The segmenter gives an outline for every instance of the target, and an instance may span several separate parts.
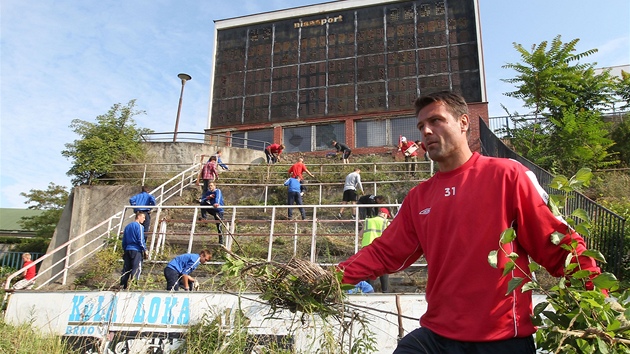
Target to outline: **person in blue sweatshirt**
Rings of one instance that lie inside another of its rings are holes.
[[[296,177],[290,177],[285,181],[284,185],[288,187],[287,205],[292,205],[294,204],[299,205],[303,205],[302,195],[301,191],[302,185],[301,187],[300,176]],[[300,207],[299,209],[301,216],[302,220],[306,219],[304,207]],[[288,218],[292,219],[293,208],[288,208]]]
[[[198,287],[198,281],[196,284],[196,279],[189,274],[196,269],[200,264],[204,264],[212,258],[211,250],[205,249],[198,254],[188,253],[180,255],[172,259],[167,265],[164,270],[164,275],[167,283],[166,290],[169,291],[173,290],[176,291],[181,287],[186,291],[191,291],[194,287]]]
[[[146,234],[150,232],[150,225],[151,219],[150,215],[152,208],[151,210],[150,206],[156,206],[156,200],[152,195],[148,193],[148,189],[145,185],[141,187],[141,192],[131,197],[129,200],[130,205],[135,206],[139,206],[138,208],[134,208],[134,212],[142,211],[145,215],[145,218],[142,224],[144,228],[145,238]],[[146,237],[145,240],[146,243]]]
[[[127,289],[130,277],[133,277],[137,282],[139,279],[141,271],[141,266],[143,259],[148,257],[144,233],[144,228],[142,224],[145,219],[145,213],[141,211],[137,211],[135,214],[135,220],[126,226],[123,233],[122,244],[123,252],[123,266],[122,275],[120,281],[120,287],[123,289]]]

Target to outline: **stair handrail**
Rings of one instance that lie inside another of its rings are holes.
[[[85,259],[103,247],[105,242],[98,246],[92,251],[70,264],[70,257],[98,240],[102,240],[105,236],[109,237],[115,228],[120,233],[124,219],[124,213],[127,207],[125,205],[122,210],[113,215],[97,225],[77,236],[72,238],[33,262],[34,267],[77,241],[84,239],[94,231],[107,224],[107,229],[82,246],[71,252],[66,251],[66,255],[46,269],[40,270],[33,279],[34,282],[41,275],[51,270],[62,262],[65,262],[63,269],[55,274],[51,274],[48,280],[34,288],[39,289],[48,284],[53,280],[58,278],[61,273],[63,273],[62,285],[66,285],[68,270],[73,266],[80,263]],[[191,166],[154,189],[149,193],[155,196],[158,212],[156,219],[159,219],[160,206],[166,201],[177,194],[181,196],[184,189],[196,181],[197,175],[197,171],[202,164],[194,162]],[[4,286],[5,291],[11,291],[10,285],[11,280],[23,273],[24,269],[20,269],[7,277]],[[154,233],[157,231],[156,229],[158,222],[155,222]],[[115,224],[111,223],[116,219],[120,220]],[[177,180],[177,183],[169,187],[169,185]]]

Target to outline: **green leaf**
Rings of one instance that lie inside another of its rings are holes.
[[[621,323],[619,320],[615,319],[613,319],[613,320],[609,322],[606,328],[606,331],[611,332],[613,332],[621,328]]]
[[[569,184],[568,178],[562,175],[557,175],[559,176],[554,177],[550,183],[549,186],[554,189],[561,190],[563,189],[563,187]]]
[[[524,278],[519,277],[515,277],[509,281],[508,284],[508,289],[506,293],[506,295],[508,295],[513,291],[523,282]]]
[[[572,274],[572,277],[576,279],[584,279],[589,277],[591,273],[591,271],[587,270],[580,270]]]
[[[609,352],[609,348],[605,341],[604,341],[599,337],[597,337],[596,340],[598,349],[597,353],[602,354],[608,354]]]
[[[560,278],[557,285],[558,289],[560,289],[561,290],[566,289],[566,279],[562,278]]]
[[[579,218],[584,221],[586,222],[590,222],[590,219],[587,213],[584,209],[579,208],[579,209],[574,210],[572,214],[571,212],[571,216]]]
[[[579,256],[583,256],[590,257],[600,262],[605,263],[606,263],[605,257],[604,257],[602,253],[597,250],[592,250],[590,249],[585,251]]]
[[[507,262],[503,271],[503,276],[504,276],[513,270],[515,266],[515,263],[511,261],[509,262]]]
[[[500,239],[500,243],[503,244],[509,243],[516,239],[516,234],[514,229],[512,228],[508,228],[502,232]]]
[[[537,263],[533,261],[532,261],[527,265],[531,273],[532,271],[532,273],[541,269],[541,266]]]
[[[556,195],[551,195],[548,204],[550,209],[554,215],[555,216],[561,216],[562,214],[559,207],[560,203],[558,201],[558,196]]]
[[[534,290],[539,288],[538,284],[534,282],[531,281],[524,284],[521,290],[523,293],[529,291]]]
[[[597,276],[592,279],[593,284],[598,288],[603,289],[610,289],[617,285],[618,281],[614,274],[606,272]]]
[[[535,316],[539,316],[547,307],[549,304],[548,302],[544,301],[535,306],[533,312],[533,313]]]
[[[574,270],[574,269],[578,267],[578,264],[576,263],[571,263],[565,267],[565,273],[567,273],[567,274]]]
[[[594,347],[590,345],[588,341],[585,340],[580,338],[576,338],[575,341],[577,346],[581,351],[582,353],[591,354],[589,353],[594,353]]]
[[[580,182],[585,185],[588,185],[589,181],[592,179],[593,175],[590,168],[582,168],[575,174],[574,179]]]
[[[565,319],[563,316],[559,316],[557,313],[550,311],[543,311],[543,315],[553,322],[556,325],[564,328],[565,326]]]
[[[355,288],[355,286],[350,284],[341,284],[340,286],[341,290],[345,291],[350,290]]]
[[[498,267],[498,251],[496,250],[494,250],[490,252],[488,256],[488,263],[489,263],[491,267],[496,268]]]
[[[511,252],[511,253],[507,255],[507,259],[508,258],[512,260],[515,260],[519,258],[519,255],[517,253],[513,252]]]
[[[555,231],[551,234],[550,239],[551,237],[551,242],[555,245],[559,245],[561,241],[565,236],[565,235],[559,232]]]
[[[588,238],[590,235],[590,230],[591,226],[587,223],[581,223],[575,226],[575,231],[582,236]]]

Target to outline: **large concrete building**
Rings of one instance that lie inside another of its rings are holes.
[[[477,117],[488,119],[478,5],[477,0],[342,0],[266,13],[215,21],[214,73],[211,92],[207,133],[230,137],[224,142],[236,147],[262,148],[264,142],[285,143],[287,152],[305,152],[329,150],[331,140],[345,142],[357,153],[385,150],[397,145],[400,135],[414,140],[419,138],[413,107],[414,99],[422,94],[443,90],[451,90],[462,94],[469,103],[473,123],[471,140],[474,150],[478,135]]]

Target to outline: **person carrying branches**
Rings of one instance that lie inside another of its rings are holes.
[[[337,266],[343,273],[342,283],[350,284],[403,270],[424,255],[428,265],[428,277],[426,290],[427,310],[420,320],[421,327],[407,334],[398,344],[395,354],[412,353],[489,353],[534,354],[536,350],[532,334],[536,331],[532,318],[532,293],[511,287],[510,283],[532,275],[528,267],[530,259],[543,266],[554,276],[573,276],[565,272],[565,262],[568,258],[577,268],[590,273],[584,280],[587,286],[593,287],[591,279],[601,272],[593,258],[582,254],[586,251],[584,239],[550,211],[547,205],[548,196],[538,183],[532,172],[517,161],[483,156],[469,149],[468,138],[471,123],[467,105],[463,97],[451,92],[437,92],[418,98],[415,102],[418,129],[430,158],[438,163],[439,171],[428,180],[414,187],[405,198],[396,216],[380,237]],[[502,246],[507,252],[498,255],[497,268],[489,267],[487,254],[496,248],[499,235],[510,226],[516,230],[517,238]]]

